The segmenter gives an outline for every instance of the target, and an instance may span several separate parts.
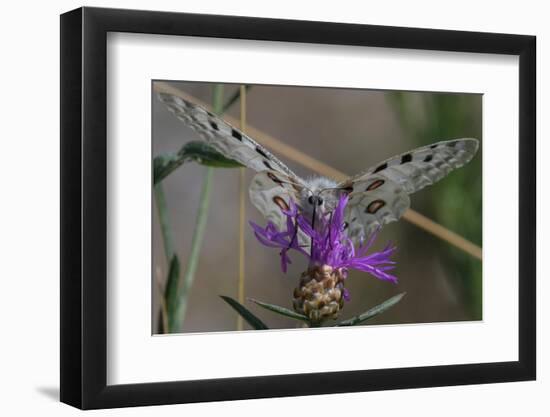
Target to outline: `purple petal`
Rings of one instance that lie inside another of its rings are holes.
[[[345,301],[350,301],[351,299],[351,297],[349,292],[347,288],[343,288],[342,293],[343,297]]]
[[[288,251],[288,249],[284,249],[280,252],[281,262],[281,268],[284,274],[285,272],[286,274],[288,264],[291,264],[291,261],[287,253]]]
[[[325,264],[337,268],[343,268],[347,277],[347,269],[357,269],[368,273],[379,279],[396,283],[398,278],[386,272],[394,269],[395,262],[390,260],[397,247],[389,244],[381,251],[367,254],[374,242],[380,229],[375,230],[369,237],[367,242],[361,241],[357,249],[344,230],[344,221],[345,211],[348,201],[348,195],[341,195],[334,211],[320,216],[314,228],[306,218],[300,213],[299,208],[291,198],[289,202],[289,210],[282,210],[286,218],[286,230],[280,230],[270,220],[264,228],[250,221],[250,224],[258,241],[266,247],[281,248],[280,255],[281,267],[284,273],[291,261],[288,255],[290,249],[296,250],[309,258],[310,264]],[[300,246],[297,236],[301,232],[311,239],[311,253],[309,253]],[[349,293],[345,290],[344,297],[349,297]]]

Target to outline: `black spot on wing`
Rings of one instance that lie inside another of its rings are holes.
[[[430,145],[430,149],[434,149],[439,146],[437,145],[439,144],[432,144],[434,145]]]
[[[282,186],[282,185],[284,182],[271,172],[268,172],[267,175],[271,180],[277,184]]]
[[[256,152],[258,153],[265,158],[269,159],[268,155],[265,152],[262,148],[258,147],[256,147]]]
[[[433,156],[434,155],[430,154],[428,155],[424,158],[424,162],[430,162],[433,158]]]
[[[273,169],[267,160],[262,160],[263,163],[265,167],[269,169],[270,170],[272,170]]]
[[[387,168],[388,164],[386,163],[384,163],[380,165],[372,172],[375,173],[379,172]]]
[[[180,106],[184,108],[189,108],[187,107],[193,108],[193,107],[188,101],[184,100],[179,97],[168,95],[163,94],[163,100],[170,103],[175,103],[176,106]]]
[[[215,130],[218,131],[219,129],[217,123],[213,122],[215,121],[210,120],[209,122],[211,127]]]
[[[341,190],[348,194],[352,193],[354,189],[352,185],[347,185],[340,188],[340,190]]]
[[[231,131],[232,136],[240,141],[242,141],[242,134],[238,131],[236,129],[232,129],[232,133]]]
[[[412,155],[410,154],[406,154],[401,157],[401,164],[404,164],[412,161]]]

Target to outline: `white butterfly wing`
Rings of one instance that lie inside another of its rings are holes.
[[[188,126],[194,130],[213,148],[226,157],[234,160],[258,172],[253,179],[249,190],[250,200],[266,218],[283,230],[286,226],[286,218],[281,211],[289,208],[289,199],[292,198],[295,202],[299,202],[299,195],[304,182],[297,176],[282,162],[261,145],[245,134],[220,118],[202,107],[172,94],[160,93],[159,98],[168,108],[174,114]]]
[[[354,191],[350,193],[346,213],[346,220],[348,227],[348,236],[355,240],[368,236],[380,227],[386,224],[399,219],[410,206],[410,199],[403,187],[385,177],[378,175],[371,175],[365,178],[355,181],[353,185]]]
[[[351,194],[346,217],[349,227],[349,234],[354,238],[362,236],[367,236],[379,227],[400,218],[410,205],[410,200],[408,195],[417,191],[440,180],[453,170],[462,166],[471,160],[477,151],[479,142],[470,138],[439,142],[390,158],[366,171],[339,184],[339,188],[346,190]]]
[[[301,185],[294,182],[294,178],[285,175],[274,171],[264,171],[255,175],[252,180],[249,190],[250,199],[252,203],[267,219],[275,224],[279,230],[286,230],[286,217],[283,212],[289,210],[290,206],[290,199],[298,203],[301,189]],[[300,231],[298,237],[300,244],[306,245],[309,240],[304,233]]]
[[[261,145],[245,134],[209,111],[198,105],[174,95],[165,93],[159,93],[158,97],[167,107],[173,113],[188,126],[194,130],[212,147],[226,157],[234,160],[256,171],[273,170],[294,178],[298,178],[288,167]]]
[[[345,183],[353,182],[364,179],[373,174],[380,174],[402,186],[408,194],[415,192],[438,181],[451,171],[462,166],[471,160],[477,151],[479,143],[477,139],[466,138],[440,142],[419,148],[388,159],[360,174],[344,182]]]

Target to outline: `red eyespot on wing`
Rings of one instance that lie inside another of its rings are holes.
[[[365,191],[371,191],[376,189],[383,185],[385,182],[385,181],[381,179],[374,180],[366,189]]]
[[[374,214],[380,209],[385,206],[386,203],[382,200],[375,200],[368,205],[365,211],[370,214]]]
[[[287,203],[282,197],[278,196],[274,196],[273,199],[272,199],[275,204],[282,210],[288,211],[290,208]]]

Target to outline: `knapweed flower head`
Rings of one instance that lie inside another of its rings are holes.
[[[313,321],[319,322],[327,318],[336,318],[345,301],[349,301],[349,294],[343,285],[349,270],[354,269],[366,272],[379,279],[396,283],[398,279],[387,272],[394,268],[395,262],[390,259],[396,248],[389,244],[381,251],[368,254],[378,233],[372,233],[366,242],[361,239],[356,248],[352,239],[347,236],[344,215],[348,199],[347,195],[342,195],[334,210],[316,219],[315,227],[301,214],[297,205],[290,199],[289,208],[283,212],[286,217],[286,228],[279,230],[271,220],[264,228],[250,221],[250,223],[258,240],[266,247],[280,248],[281,267],[284,273],[291,262],[289,252],[293,250],[309,258],[308,270],[302,274],[299,285],[294,292],[294,310],[306,315]],[[309,239],[309,245],[303,246],[303,239],[298,238],[302,235]]]

